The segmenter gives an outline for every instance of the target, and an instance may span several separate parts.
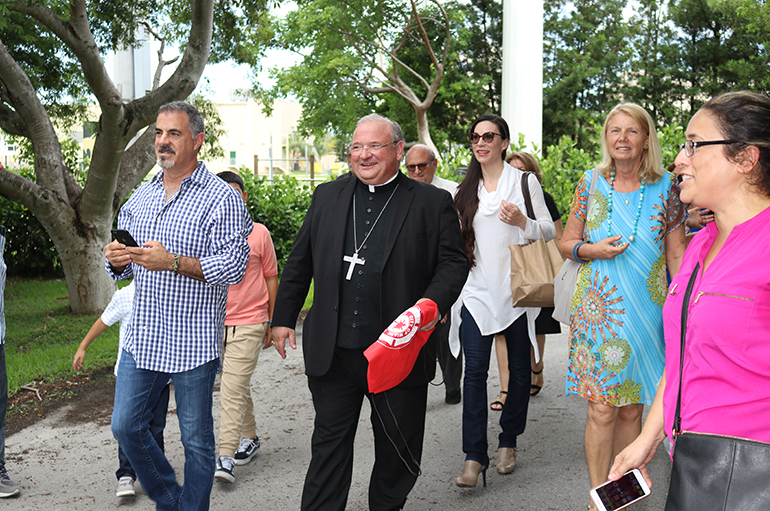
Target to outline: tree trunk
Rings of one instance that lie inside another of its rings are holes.
[[[417,123],[418,139],[419,143],[426,145],[432,150],[438,159],[441,159],[441,155],[434,144],[431,138],[430,133],[427,115],[427,109],[415,108]]]
[[[93,314],[101,312],[108,304],[117,286],[105,270],[104,246],[111,241],[110,228],[122,201],[150,170],[154,163],[152,147],[155,130],[148,130],[127,149],[127,145],[136,134],[155,121],[158,108],[169,101],[187,98],[194,89],[208,60],[213,31],[213,0],[190,0],[190,36],[178,67],[162,86],[126,104],[109,77],[88,23],[85,0],[72,0],[63,20],[48,7],[39,3],[29,6],[21,2],[12,6],[20,13],[29,16],[59,39],[78,57],[86,82],[98,101],[102,113],[85,186],[81,189],[66,166],[52,121],[25,71],[14,61],[0,40],[0,89],[5,88],[13,110],[0,108],[0,128],[7,132],[27,137],[32,143],[35,159],[35,182],[5,170],[0,171],[0,194],[24,205],[40,221],[55,245],[65,274],[72,311],[77,314]]]
[[[57,246],[61,262],[65,275],[68,290],[70,305],[73,313],[91,315],[100,313],[109,302],[116,288],[116,284],[105,269],[104,245],[108,242],[95,239],[86,240],[76,237],[70,241],[78,244],[65,252]]]

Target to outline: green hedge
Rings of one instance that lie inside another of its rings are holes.
[[[249,169],[243,167],[239,170],[248,194],[247,208],[253,220],[266,226],[270,232],[275,247],[279,270],[280,274],[291,250],[296,235],[303,221],[311,202],[313,190],[310,186],[302,184],[299,180],[291,176],[274,176],[272,184],[267,177],[254,177]]]
[[[8,267],[8,276],[35,277],[41,276],[50,277],[62,277],[63,273],[55,247],[44,228],[36,218],[27,208],[16,202],[0,195],[0,224],[5,226],[7,230],[7,241],[5,253],[5,261]],[[15,172],[34,181],[34,175],[30,169],[22,169]]]
[[[254,178],[248,169],[242,168],[241,173],[249,196],[247,207],[253,220],[263,224],[270,230],[276,250],[280,271],[291,249],[294,239],[308,209],[312,196],[312,189],[292,176],[281,176],[275,178],[272,185],[266,177]],[[0,224],[7,228],[7,242],[5,257],[9,276],[24,277],[62,277],[63,273],[57,252],[53,243],[42,225],[27,208],[16,202],[0,196]],[[28,177],[30,172],[23,170],[19,173]]]

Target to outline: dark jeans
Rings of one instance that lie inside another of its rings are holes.
[[[375,461],[369,484],[369,510],[374,511],[388,511],[402,508],[409,492],[416,482],[421,458],[427,400],[427,382],[417,387],[404,389],[399,387],[377,394],[368,394],[367,373],[368,363],[361,350],[336,348],[330,370],[322,377],[308,377],[308,385],[312,395],[316,414],[312,439],[312,457],[303,488],[301,507],[302,511],[344,511],[351,482],[353,462],[353,446],[364,396],[370,400],[375,452]]]
[[[474,460],[487,467],[489,463],[487,436],[488,403],[487,388],[487,380],[494,335],[482,336],[475,321],[464,306],[462,312],[462,328],[463,348],[465,355],[465,369],[463,411],[463,450],[466,454],[466,460]],[[530,343],[528,336],[526,315],[523,315],[501,333],[506,339],[510,375],[507,398],[501,412],[500,423],[502,430],[499,436],[498,448],[515,448],[517,436],[523,433],[526,425],[531,380]]]
[[[164,431],[166,423],[170,391],[170,385],[166,385],[165,389],[161,393],[158,402],[152,411],[152,418],[149,424],[150,431],[161,450],[164,451]],[[136,474],[122,449],[119,444],[118,454],[119,464],[119,468],[116,472],[116,477],[119,481],[120,477],[128,476],[136,480]]]

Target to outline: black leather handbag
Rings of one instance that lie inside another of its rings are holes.
[[[671,481],[665,511],[765,511],[770,509],[770,444],[736,437],[681,431],[681,394],[687,318],[691,292],[700,266],[699,262],[695,268],[686,289],[682,310],[681,329],[680,373],[673,436],[675,440]]]

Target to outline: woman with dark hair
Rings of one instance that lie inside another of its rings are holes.
[[[516,465],[516,439],[525,429],[530,386],[530,341],[529,330],[534,334],[534,322],[539,309],[512,308],[509,245],[525,243],[543,236],[547,240],[554,239],[555,229],[544,200],[539,182],[535,178],[527,181],[537,220],[528,219],[521,190],[522,172],[504,161],[509,141],[508,124],[499,116],[490,114],[479,117],[472,125],[469,136],[473,154],[465,177],[458,189],[454,202],[460,215],[463,240],[472,268],[462,294],[462,333],[465,369],[463,409],[463,447],[466,457],[462,475],[455,481],[459,487],[476,487],[479,474],[485,477],[489,459],[487,451],[487,380],[493,337],[499,333],[504,335],[507,343],[510,378],[507,398],[501,412],[497,470],[501,474],[511,473]]]
[[[639,435],[644,404],[652,404],[656,388],[662,374],[665,356],[661,310],[666,298],[667,269],[676,276],[684,250],[684,223],[686,213],[677,193],[675,177],[665,172],[655,127],[649,114],[640,106],[624,102],[612,109],[606,119],[601,133],[602,161],[596,168],[586,172],[578,185],[560,247],[563,254],[583,264],[578,274],[576,290],[572,300],[569,330],[569,362],[566,381],[566,395],[575,394],[587,399],[588,409],[585,434],[585,449],[591,488],[606,482],[612,458]],[[587,211],[589,190],[595,173],[599,173],[591,206]]]
[[[706,103],[691,119],[686,132],[687,139],[676,159],[680,179],[681,197],[684,202],[697,204],[714,212],[715,221],[707,224],[694,236],[685,253],[680,272],[672,279],[663,313],[666,347],[665,372],[641,435],[616,457],[610,476],[614,481],[631,468],[640,467],[649,485],[651,481],[645,467],[666,435],[672,433],[681,377],[681,430],[745,438],[770,443],[770,263],[770,171],[770,98],[746,91],[718,95]],[[685,334],[684,360],[680,361],[683,307],[688,311]],[[714,467],[702,466],[689,483],[698,491],[702,482],[696,479]],[[691,509],[716,509],[715,505],[693,503]],[[685,292],[693,278],[689,302],[685,303]],[[757,509],[767,509],[767,497],[762,501]],[[676,438],[672,456],[676,459]]]

